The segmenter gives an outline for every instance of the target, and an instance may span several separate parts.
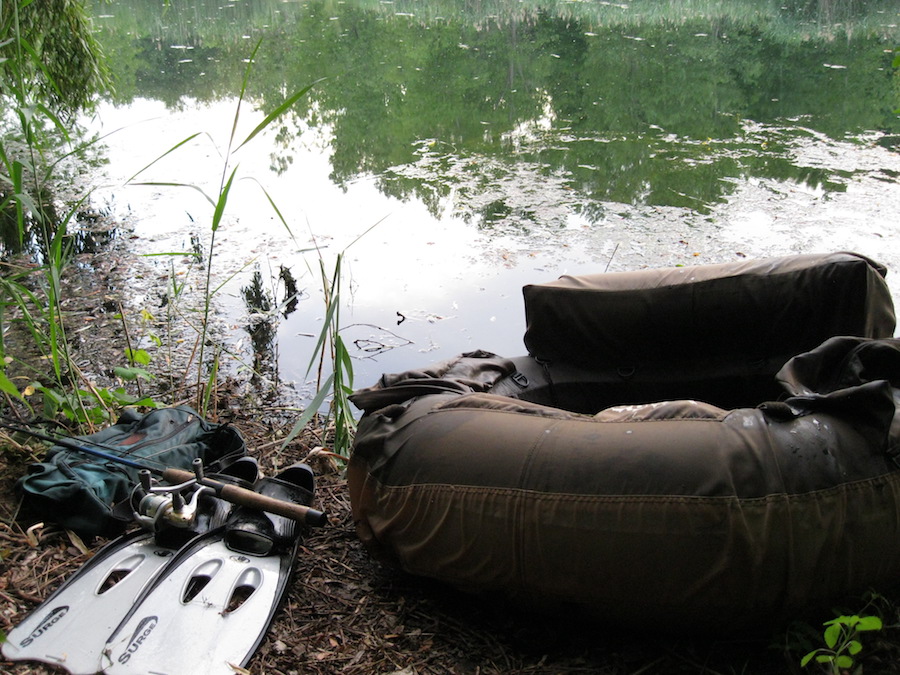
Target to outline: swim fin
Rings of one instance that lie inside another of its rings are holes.
[[[302,525],[291,519],[243,507],[232,512],[224,527],[201,536],[182,549],[138,600],[134,609],[119,626],[107,644],[101,666],[106,674],[177,675],[182,673],[234,675],[235,669],[245,666],[262,641],[286,588],[297,552]],[[274,477],[260,479],[253,488],[261,494],[306,505],[312,503],[314,484],[312,470],[304,464],[295,464]]]
[[[141,593],[175,557],[176,550],[190,540],[214,528],[220,528],[233,506],[209,495],[204,495],[199,502],[196,520],[187,528],[159,526],[155,532],[136,530],[109,543],[90,559],[8,634],[2,646],[3,657],[9,660],[40,661],[64,668],[74,675],[90,675],[99,671],[100,658],[107,640]],[[216,476],[221,480],[240,485],[253,485],[258,475],[257,461],[245,456]]]
[[[142,589],[174,555],[173,550],[156,544],[152,533],[139,530],[113,541],[96,554],[9,634],[1,649],[5,659],[41,661],[63,667],[74,675],[89,675],[98,671],[99,657],[106,637],[111,633]]]

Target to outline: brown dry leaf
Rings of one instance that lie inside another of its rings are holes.
[[[72,531],[67,529],[66,533],[70,541],[75,548],[80,552],[85,555],[90,555],[91,552],[79,535]]]

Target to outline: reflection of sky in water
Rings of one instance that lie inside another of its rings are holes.
[[[247,264],[245,271],[226,284],[221,298],[231,298],[224,310],[228,325],[241,327],[243,312],[239,290],[257,263],[266,278],[277,277],[279,264],[291,268],[305,297],[278,329],[281,369],[284,379],[302,381],[323,317],[316,253],[300,251],[319,245],[331,273],[334,257],[344,249],[343,295],[348,301],[342,315],[346,340],[362,360],[357,367],[357,384],[372,382],[385,370],[403,369],[480,347],[507,353],[522,353],[523,315],[521,285],[556,278],[563,268],[550,252],[530,249],[525,241],[484,236],[450,214],[438,222],[421,203],[383,196],[371,178],[360,178],[344,190],[330,182],[326,144],[312,139],[296,153],[293,165],[279,177],[269,170],[267,142],[260,137],[236,154],[240,176],[252,176],[264,185],[296,236],[293,242],[253,180],[237,184],[215,241],[217,279],[222,280]],[[167,114],[158,103],[142,101],[125,108],[102,107],[98,117],[103,132],[124,127],[109,138],[110,181],[115,186],[199,128],[228,131],[233,118],[233,103],[223,103],[192,111]],[[197,191],[184,188],[136,185],[98,190],[94,198],[126,207],[137,236],[134,249],[142,253],[190,250],[190,234],[198,234],[206,245],[212,208]],[[222,163],[208,137],[199,137],[147,170],[136,180],[196,183],[210,180],[203,190],[213,193]],[[413,344],[372,357],[375,344],[402,344],[408,340]],[[250,130],[260,116],[245,113],[244,125]],[[169,266],[168,258],[157,258],[157,265]]]
[[[240,289],[257,265],[266,280],[277,278],[279,265],[289,266],[307,296],[278,328],[280,370],[285,380],[302,382],[324,316],[315,253],[301,252],[318,242],[330,273],[335,255],[345,249],[343,324],[347,343],[356,348],[356,386],[369,386],[384,372],[398,372],[480,347],[509,356],[523,353],[524,312],[520,288],[525,284],[552,280],[561,275],[728,261],[738,258],[844,250],[856,250],[888,265],[893,292],[900,298],[900,253],[895,249],[900,203],[900,157],[877,146],[832,141],[820,136],[798,138],[792,151],[798,166],[842,168],[846,190],[828,192],[787,181],[733,178],[735,190],[727,200],[705,215],[675,207],[598,204],[600,216],[590,227],[579,215],[579,196],[525,161],[507,166],[490,158],[466,157],[474,181],[488,172],[497,177],[488,187],[468,190],[464,181],[447,193],[436,217],[417,199],[402,201],[379,192],[376,181],[398,175],[442,179],[425,152],[421,162],[391,169],[386,176],[362,176],[341,189],[330,180],[328,141],[321,131],[307,131],[292,148],[294,162],[279,176],[270,170],[270,142],[268,131],[236,154],[239,176],[258,178],[280,209],[296,238],[292,241],[253,180],[237,182],[216,240],[215,283],[226,283],[218,299],[235,344],[245,335]],[[203,129],[216,135],[217,151],[209,136],[202,135],[146,171],[137,180],[205,182],[204,189],[214,193],[222,170],[221,157],[234,116],[233,101],[170,112],[157,102],[138,101],[127,107],[102,106],[93,127],[105,133],[123,127],[108,138],[110,187],[95,192],[94,201],[107,204],[135,228],[137,253],[189,250],[191,233],[208,242],[212,207],[194,190],[154,186],[119,187],[130,176],[189,135]],[[473,208],[472,200],[490,204],[493,188],[529,217],[518,227],[490,230],[460,216]],[[242,112],[241,139],[262,117],[248,108]],[[411,343],[372,357],[375,344],[401,344]],[[171,262],[152,258],[162,274]]]

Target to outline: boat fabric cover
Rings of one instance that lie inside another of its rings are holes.
[[[746,630],[790,618],[809,607],[895,580],[900,574],[900,466],[895,401],[900,400],[900,340],[836,337],[788,362],[777,375],[785,397],[755,407],[731,410],[689,400],[612,407],[590,416],[491,394],[491,384],[513,375],[511,361],[479,351],[432,368],[391,376],[352,397],[365,410],[347,471],[352,508],[358,535],[374,555],[409,572],[441,580],[470,591],[495,592],[530,603],[583,608],[621,625],[681,632]]]
[[[716,265],[678,267],[581,276],[564,276],[554,282],[524,286],[526,325],[524,340],[528,353],[540,361],[572,364],[580,368],[618,371],[631,377],[645,370],[680,368],[685,373],[701,367],[707,370],[745,364],[772,376],[790,357],[814,348],[833,335],[848,335],[879,338],[893,336],[896,323],[884,266],[857,254],[844,252],[746,260]]]
[[[363,411],[348,467],[348,486],[358,535],[375,556],[408,571],[474,591],[495,592],[532,603],[582,607],[620,624],[687,632],[745,630],[796,616],[802,609],[896,579],[900,573],[900,445],[895,401],[900,400],[900,343],[893,337],[894,313],[882,266],[856,254],[842,253],[575,278],[525,288],[528,356],[511,359],[476,351],[426,368],[388,375],[350,398]]]

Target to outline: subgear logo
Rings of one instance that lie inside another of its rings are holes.
[[[125,664],[141,647],[144,642],[150,635],[157,626],[159,622],[157,616],[148,616],[141,620],[134,632],[125,651],[117,659],[120,663]]]
[[[51,610],[39,623],[38,627],[28,636],[19,643],[19,647],[26,647],[31,644],[35,640],[39,638],[56,624],[69,610],[69,606],[60,606]]]

